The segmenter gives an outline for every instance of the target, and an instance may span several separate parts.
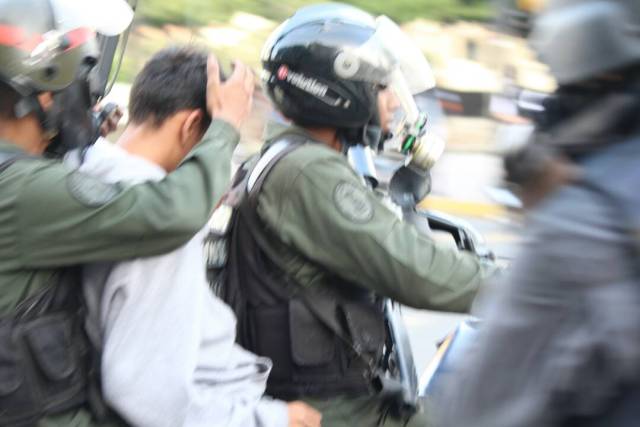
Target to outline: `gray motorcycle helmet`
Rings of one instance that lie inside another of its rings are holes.
[[[606,73],[626,68],[635,64],[640,64],[640,0],[552,0],[536,22],[530,38],[531,43],[543,62],[549,65],[552,74],[560,85],[569,85],[584,82]]]
[[[36,115],[47,138],[52,140],[47,149],[47,154],[59,156],[71,149],[83,147],[94,142],[99,135],[92,109],[98,99],[104,95],[104,88],[97,87],[94,69],[99,60],[98,36],[117,36],[130,25],[134,12],[125,0],[0,0],[0,82],[17,92],[18,99],[14,106],[14,116],[19,119],[32,114]],[[44,92],[51,92],[53,99],[52,106],[44,111],[37,97]]]

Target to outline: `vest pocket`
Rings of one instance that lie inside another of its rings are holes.
[[[16,391],[22,383],[24,378],[17,352],[17,346],[12,335],[11,328],[7,326],[0,329],[0,396],[4,397]]]
[[[344,303],[341,306],[348,330],[354,345],[360,351],[377,360],[381,357],[385,340],[385,332],[384,317],[380,309],[372,305],[367,305],[359,303]]]
[[[34,367],[39,373],[35,377],[39,391],[45,397],[45,404],[51,408],[55,408],[56,412],[72,407],[80,403],[84,403],[88,372],[86,340],[78,318],[73,314],[58,313],[46,315],[28,323],[24,328],[24,337],[34,361]]]
[[[72,340],[72,323],[71,319],[60,316],[51,315],[37,320],[31,323],[25,333],[27,341],[35,359],[39,367],[49,380],[56,381],[61,381],[71,376],[77,368],[78,363]]]
[[[26,378],[28,362],[25,358],[19,340],[12,325],[7,324],[0,326],[0,425],[8,425],[25,419],[25,415],[33,414],[33,410],[40,407],[37,402],[31,386]]]
[[[295,364],[302,367],[315,366],[328,364],[334,360],[336,352],[336,342],[335,335],[313,315],[302,300],[290,300],[289,307],[289,324],[291,340],[291,346],[292,358]]]
[[[270,358],[273,362],[273,368],[269,377],[270,380],[276,379],[290,379],[290,368],[291,360],[289,351],[288,319],[286,306],[274,306],[254,308],[248,308],[247,313],[248,317],[249,337],[247,349],[261,356]]]

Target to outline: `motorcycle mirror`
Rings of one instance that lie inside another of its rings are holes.
[[[428,195],[431,190],[431,172],[410,166],[401,166],[393,175],[389,183],[389,194],[393,202],[403,208],[414,207],[423,199]]]

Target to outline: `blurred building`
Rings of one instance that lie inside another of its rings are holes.
[[[510,114],[496,114],[495,109],[509,111],[518,93],[524,89],[537,92],[550,92],[556,87],[545,66],[538,62],[524,37],[499,31],[499,26],[466,22],[444,23],[419,19],[404,24],[403,28],[418,44],[432,64],[437,82],[436,96],[448,116],[453,116],[449,125],[449,144],[472,141],[474,145],[490,144],[495,131],[493,119]],[[162,26],[138,25],[132,31],[121,75],[122,80],[131,81],[147,59],[156,51],[168,45],[180,43],[196,43],[210,48],[219,56],[223,69],[229,71],[231,58],[238,58],[248,63],[258,72],[260,53],[263,43],[278,23],[257,15],[239,11],[232,14],[228,21],[200,26],[171,24]],[[243,140],[249,143],[248,151],[252,151],[261,139],[261,129],[270,109],[269,103],[258,95],[253,116],[245,130]],[[521,0],[513,3],[517,10],[535,11],[543,0]],[[126,85],[116,89],[110,98],[123,106],[128,102]],[[462,124],[458,123],[463,118],[468,119]]]

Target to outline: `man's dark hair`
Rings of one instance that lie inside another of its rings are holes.
[[[0,82],[0,119],[15,119],[14,107],[19,100],[19,96],[17,92],[7,84],[1,81]]]
[[[164,121],[179,111],[189,109],[201,109],[205,114],[202,131],[206,130],[210,123],[210,118],[207,112],[206,100],[207,68],[208,52],[192,47],[170,47],[162,50],[155,54],[145,65],[142,70],[137,76],[131,89],[129,106],[130,122],[139,124],[150,121],[156,126],[161,126]]]

